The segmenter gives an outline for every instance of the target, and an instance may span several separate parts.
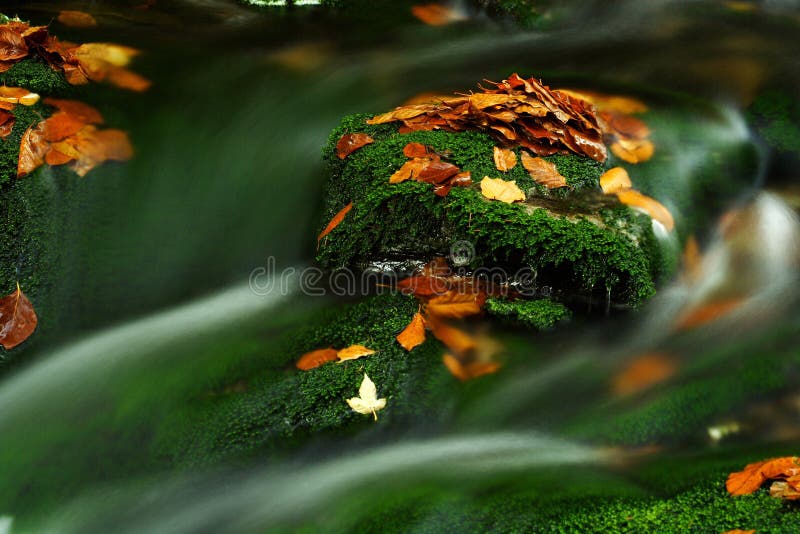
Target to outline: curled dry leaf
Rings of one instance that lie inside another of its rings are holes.
[[[425,24],[433,26],[439,26],[465,20],[467,18],[462,12],[450,7],[435,3],[429,3],[431,4],[415,5],[411,7],[411,11],[412,15]]]
[[[338,359],[338,351],[330,347],[311,351],[301,356],[296,363],[296,367],[301,370],[308,370],[316,368],[328,362],[335,361]]]
[[[629,395],[643,391],[656,384],[665,381],[674,375],[677,369],[675,360],[668,355],[657,353],[650,353],[639,356],[633,360],[618,374],[612,380],[612,390],[615,395],[620,396]]]
[[[362,345],[355,344],[340,350],[336,353],[340,363],[344,361],[357,359],[366,356],[371,355],[377,352]]]
[[[24,88],[16,87],[0,86],[0,109],[11,110],[18,104],[26,106],[30,106],[38,102],[40,98],[37,93],[33,93]]]
[[[14,115],[8,111],[0,108],[0,138],[4,138],[10,134],[13,130],[14,125],[16,120]]]
[[[351,133],[342,135],[342,136],[337,143],[336,147],[338,159],[343,159],[355,151],[373,142],[375,140],[365,133]]]
[[[770,487],[769,492],[771,497],[786,500],[800,500],[800,476],[789,477],[786,481],[775,481]]]
[[[49,144],[46,140],[45,129],[42,122],[37,125],[31,125],[24,133],[21,140],[18,161],[18,167],[17,176],[22,177],[33,171],[44,163],[44,159],[49,149]]]
[[[762,486],[767,480],[784,479],[794,479],[800,481],[795,477],[800,477],[800,458],[794,456],[776,458],[752,463],[747,465],[742,471],[731,473],[728,477],[726,483],[726,489],[732,495],[736,496],[749,494],[754,492]],[[793,488],[800,490],[800,486]]]
[[[365,372],[359,390],[359,396],[347,399],[347,402],[351,409],[361,414],[372,414],[376,422],[377,420],[377,412],[386,407],[386,398],[377,398],[377,389],[374,383]]]
[[[0,61],[6,62],[10,62],[24,58],[28,55],[29,52],[27,44],[23,36],[9,25],[0,26]]]
[[[37,326],[38,320],[33,305],[17,284],[16,290],[10,294],[0,299],[0,343],[5,349],[10,350],[28,339]]]
[[[353,207],[353,203],[351,201],[335,215],[328,224],[318,236],[316,241],[318,242],[326,236],[332,231],[343,221],[345,217]]]
[[[495,179],[487,177],[483,178],[480,183],[483,196],[491,200],[498,200],[507,203],[512,203],[516,201],[524,201],[526,197],[522,190],[517,186],[515,181],[506,181],[499,178]]]
[[[514,168],[517,163],[517,156],[513,150],[502,148],[495,146],[493,152],[493,156],[496,169],[502,172],[506,172]]]
[[[623,190],[615,193],[622,203],[631,207],[638,208],[645,212],[653,219],[661,223],[668,232],[674,230],[674,219],[668,209],[662,204],[654,199],[635,190]]]
[[[532,179],[538,183],[550,189],[568,186],[566,178],[559,173],[557,167],[553,163],[546,161],[540,157],[533,157],[525,151],[521,151],[521,157],[523,166],[528,172]]]
[[[600,178],[600,184],[602,191],[606,194],[611,194],[632,188],[632,182],[626,170],[621,167],[615,167],[603,173]]]
[[[78,28],[87,28],[97,26],[97,21],[91,14],[75,10],[62,10],[59,14],[57,18],[58,21],[66,26]]]
[[[396,338],[398,342],[405,350],[410,351],[421,344],[425,341],[425,322],[422,314],[418,312],[413,317],[411,321],[401,333]]]
[[[462,381],[467,381],[482,376],[495,373],[500,368],[500,364],[496,362],[471,362],[465,363],[448,353],[443,354],[443,363],[451,374]]]

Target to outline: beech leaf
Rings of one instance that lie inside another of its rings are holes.
[[[336,228],[344,219],[353,206],[353,202],[350,202],[335,215],[328,224],[318,236],[316,241],[318,242]]]
[[[376,422],[377,420],[377,412],[386,407],[386,398],[377,398],[377,389],[375,385],[365,372],[359,390],[359,396],[351,398],[346,400],[351,409],[361,414],[372,414]]]
[[[373,142],[375,140],[365,133],[350,133],[342,135],[342,136],[337,143],[336,147],[338,159],[343,159],[355,151]]]
[[[645,212],[653,219],[661,223],[668,232],[674,230],[674,219],[668,209],[662,204],[654,199],[635,190],[630,189],[616,192],[618,198],[622,203],[631,207],[638,208]]]
[[[799,480],[794,478],[800,476],[800,458],[794,456],[776,458],[752,463],[747,465],[742,471],[731,473],[728,477],[726,483],[726,489],[733,496],[745,495],[755,492],[765,481],[773,479],[788,479]]]
[[[523,201],[527,198],[516,184],[515,180],[507,181],[499,178],[495,179],[487,177],[483,178],[480,183],[483,196],[491,200],[498,200],[507,203],[512,203],[516,201]]]
[[[606,194],[612,194],[624,190],[632,188],[632,183],[626,170],[621,167],[615,167],[603,173],[600,178],[600,184],[602,191]]]
[[[396,336],[397,341],[405,350],[410,351],[421,344],[425,341],[425,323],[422,315],[418,312],[413,317],[411,321],[400,334]]]
[[[654,152],[654,146],[652,142],[646,139],[641,140],[620,138],[611,145],[611,149],[614,154],[621,159],[629,163],[635,164],[649,160],[652,156]]]
[[[377,352],[362,345],[355,344],[340,350],[336,353],[340,363],[345,361],[357,359],[366,356],[371,355]]]
[[[0,299],[0,345],[9,350],[25,341],[33,333],[36,328],[38,321],[33,305],[17,284],[16,290],[10,294]]]
[[[451,374],[463,382],[482,376],[495,373],[501,367],[499,363],[495,362],[476,362],[462,363],[459,359],[448,353],[443,355],[443,363]]]
[[[328,362],[335,361],[338,359],[338,351],[333,348],[329,347],[327,348],[319,349],[306,353],[300,357],[296,363],[296,367],[301,370],[308,370],[316,368]]]
[[[509,149],[506,149],[495,146],[494,148],[493,155],[495,166],[498,171],[506,172],[514,168],[517,163],[517,157],[514,151]]]
[[[556,166],[552,163],[545,160],[540,157],[534,157],[522,150],[522,164],[532,178],[538,183],[550,189],[568,186],[566,178],[559,173]]]

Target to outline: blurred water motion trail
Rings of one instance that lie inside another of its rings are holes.
[[[465,89],[484,77],[497,79],[511,72],[549,76],[558,83],[598,83],[601,88],[627,86],[664,100],[680,90],[712,101],[718,116],[692,119],[714,150],[751,140],[744,113],[761,81],[775,79],[797,84],[795,33],[771,19],[740,29],[698,16],[669,2],[624,2],[612,9],[579,11],[576,27],[513,33],[480,17],[440,35],[421,27],[394,29],[376,46],[352,46],[361,29],[317,29],[312,37],[270,33],[264,17],[237,4],[215,1],[170,3],[174,11],[157,14],[138,12],[110,18],[124,38],[146,50],[140,61],[158,74],[154,92],[137,99],[98,92],[98,98],[129,114],[139,153],[119,180],[99,168],[93,186],[113,191],[77,217],[88,228],[98,228],[64,264],[65,293],[86,294],[77,336],[66,335],[0,381],[0,449],[13,452],[0,457],[38,483],[60,469],[76,450],[87,466],[100,465],[98,478],[72,481],[65,493],[18,524],[30,532],[248,532],[295,525],[321,516],[334,504],[355,518],[368,514],[374,493],[398,494],[415,487],[452,491],[467,499],[521,481],[535,486],[544,471],[588,469],[602,481],[660,496],[663,491],[637,479],[637,462],[657,457],[668,462],[689,453],[714,457],[723,441],[706,428],[733,428],[743,447],[800,439],[797,413],[761,416],[773,393],[742,399],[730,413],[702,413],[701,434],[681,421],[641,436],[641,448],[604,445],[627,415],[656,411],[670,395],[705,385],[708,377],[758,362],[763,353],[790,354],[800,343],[800,233],[797,214],[778,193],[758,192],[773,179],[765,149],[753,175],[730,177],[742,193],[698,238],[699,250],[642,310],[570,325],[561,331],[532,335],[515,331],[496,332],[517,366],[475,389],[475,398],[453,409],[446,425],[414,425],[382,434],[377,429],[340,439],[327,437],[272,462],[256,458],[197,467],[158,457],[151,441],[160,414],[197,401],[194,378],[226,374],[213,349],[228,343],[241,350],[303,324],[305,310],[337,304],[299,294],[258,296],[240,281],[270,253],[287,265],[303,264],[313,252],[312,233],[322,182],[319,148],[340,116],[388,108],[419,92]],[[688,143],[666,127],[659,132],[659,150],[682,151],[670,164],[675,182],[688,184],[708,154],[704,145]],[[661,364],[663,372],[639,390],[614,386],[644,355]],[[103,466],[131,463],[131,476],[104,478]],[[39,17],[59,9],[51,3],[35,3],[29,13]],[[11,516],[26,514],[0,504],[0,534]],[[180,10],[203,10],[192,25],[182,28]],[[53,439],[68,452],[39,458],[31,450],[50,451]],[[796,381],[788,377],[777,395],[798,394]],[[108,263],[94,263],[87,251],[97,251]],[[579,432],[588,420],[596,424],[592,435]],[[117,425],[109,435],[92,423]],[[22,480],[20,493],[34,491]]]

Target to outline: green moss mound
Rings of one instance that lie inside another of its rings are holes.
[[[530,329],[541,330],[550,328],[560,321],[570,319],[571,313],[567,307],[560,303],[545,299],[529,300],[513,300],[490,298],[486,302],[485,309],[490,315],[495,316],[512,325],[525,327]]]
[[[447,256],[453,243],[468,242],[476,252],[469,264],[470,268],[502,268],[510,278],[529,272],[542,284],[560,289],[566,298],[575,292],[604,298],[608,290],[615,301],[633,306],[654,293],[654,280],[663,272],[662,251],[653,233],[650,219],[625,207],[600,192],[598,186],[603,167],[593,160],[567,154],[547,157],[567,179],[572,189],[550,191],[534,182],[520,164],[504,174],[496,170],[492,155],[495,144],[486,133],[471,131],[456,133],[437,131],[398,134],[395,125],[370,126],[365,124],[366,115],[348,116],[332,134],[324,153],[330,174],[325,200],[325,222],[350,201],[355,208],[321,244],[317,258],[325,268],[354,267],[372,262],[408,257],[425,259],[435,255]],[[529,197],[528,202],[512,204],[485,200],[478,185],[453,188],[445,198],[435,196],[430,185],[412,181],[391,185],[387,180],[407,159],[401,151],[408,142],[418,142],[432,147],[479,182],[485,176],[514,180]],[[376,140],[340,161],[335,152],[335,145],[342,134],[365,131]]]
[[[7,71],[0,73],[0,84],[15,87],[23,87],[33,92],[49,96],[60,96],[74,93],[74,88],[67,83],[63,76],[51,68],[47,63],[39,59],[29,58],[16,63]]]

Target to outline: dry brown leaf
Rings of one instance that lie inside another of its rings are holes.
[[[32,172],[44,163],[44,158],[49,148],[49,146],[45,138],[45,133],[41,122],[37,125],[31,125],[24,133],[21,140],[18,163],[17,177],[20,178]]]
[[[480,313],[486,299],[486,293],[481,291],[477,292],[465,291],[460,291],[456,289],[452,289],[446,293],[434,297],[427,301],[426,312],[431,316],[459,319]]]
[[[351,201],[335,215],[328,224],[318,236],[316,241],[318,242],[332,231],[343,221],[345,217],[353,207],[353,203]]]
[[[17,284],[16,290],[10,294],[0,299],[0,343],[7,351],[27,340],[37,327],[38,320],[33,305]]]
[[[772,484],[769,491],[771,497],[786,500],[800,500],[800,488],[797,487],[797,484],[793,485],[788,481],[777,481]],[[800,484],[800,477],[791,477],[797,480]]]
[[[671,214],[667,208],[656,200],[641,193],[635,190],[625,190],[615,193],[622,203],[631,207],[639,208],[649,215],[652,219],[661,223],[668,232],[674,230],[674,220]]]
[[[355,151],[373,142],[375,140],[365,133],[350,133],[342,135],[342,136],[337,143],[336,147],[338,159],[343,159]]]
[[[513,150],[502,148],[496,146],[494,147],[493,156],[495,165],[498,171],[506,172],[514,168],[517,163],[517,156]]]
[[[66,26],[78,28],[87,28],[97,26],[97,21],[91,14],[75,10],[62,10],[59,14],[57,18],[58,21]]]
[[[339,350],[337,354],[340,363],[346,361],[356,359],[377,353],[377,352],[362,345],[355,344],[343,349]]]
[[[12,61],[21,59],[29,55],[28,47],[23,36],[7,25],[0,26],[0,61]]]
[[[523,166],[528,172],[531,177],[538,183],[550,189],[568,186],[566,178],[559,173],[557,168],[554,164],[539,157],[533,157],[525,151],[521,151],[521,157]]]
[[[726,489],[732,495],[736,496],[749,494],[755,492],[766,481],[772,479],[785,479],[800,476],[800,458],[793,456],[776,458],[752,463],[746,466],[742,471],[731,473],[728,477],[726,483]]]
[[[640,140],[632,139],[619,138],[611,145],[611,149],[614,154],[621,159],[629,163],[635,164],[649,160],[652,156],[654,152],[654,146],[652,142],[647,139]]]
[[[523,201],[527,198],[517,185],[515,181],[506,181],[499,178],[495,179],[487,177],[483,178],[480,183],[481,187],[481,191],[484,197],[491,200],[498,200],[507,203],[512,203],[516,201]]]
[[[443,363],[451,374],[462,381],[467,381],[482,376],[495,373],[500,368],[500,364],[496,362],[476,362],[462,363],[459,359],[448,353],[443,354]]]
[[[639,356],[633,360],[618,374],[612,380],[612,390],[615,395],[622,396],[633,394],[645,390],[654,385],[668,379],[674,375],[677,369],[675,360],[668,355],[657,353],[650,353]]]
[[[626,170],[621,167],[615,167],[603,173],[600,178],[600,184],[602,191],[606,194],[610,194],[632,188],[632,183]]]
[[[300,357],[296,363],[296,367],[301,370],[308,370],[316,368],[328,362],[336,361],[338,358],[338,351],[330,347],[327,348],[319,349],[306,353]]]
[[[425,322],[422,314],[418,312],[413,317],[411,321],[399,335],[395,336],[398,342],[405,350],[410,351],[425,341]]]
[[[0,109],[0,138],[4,138],[8,136],[13,130],[14,125],[16,120],[14,115],[8,111]]]

